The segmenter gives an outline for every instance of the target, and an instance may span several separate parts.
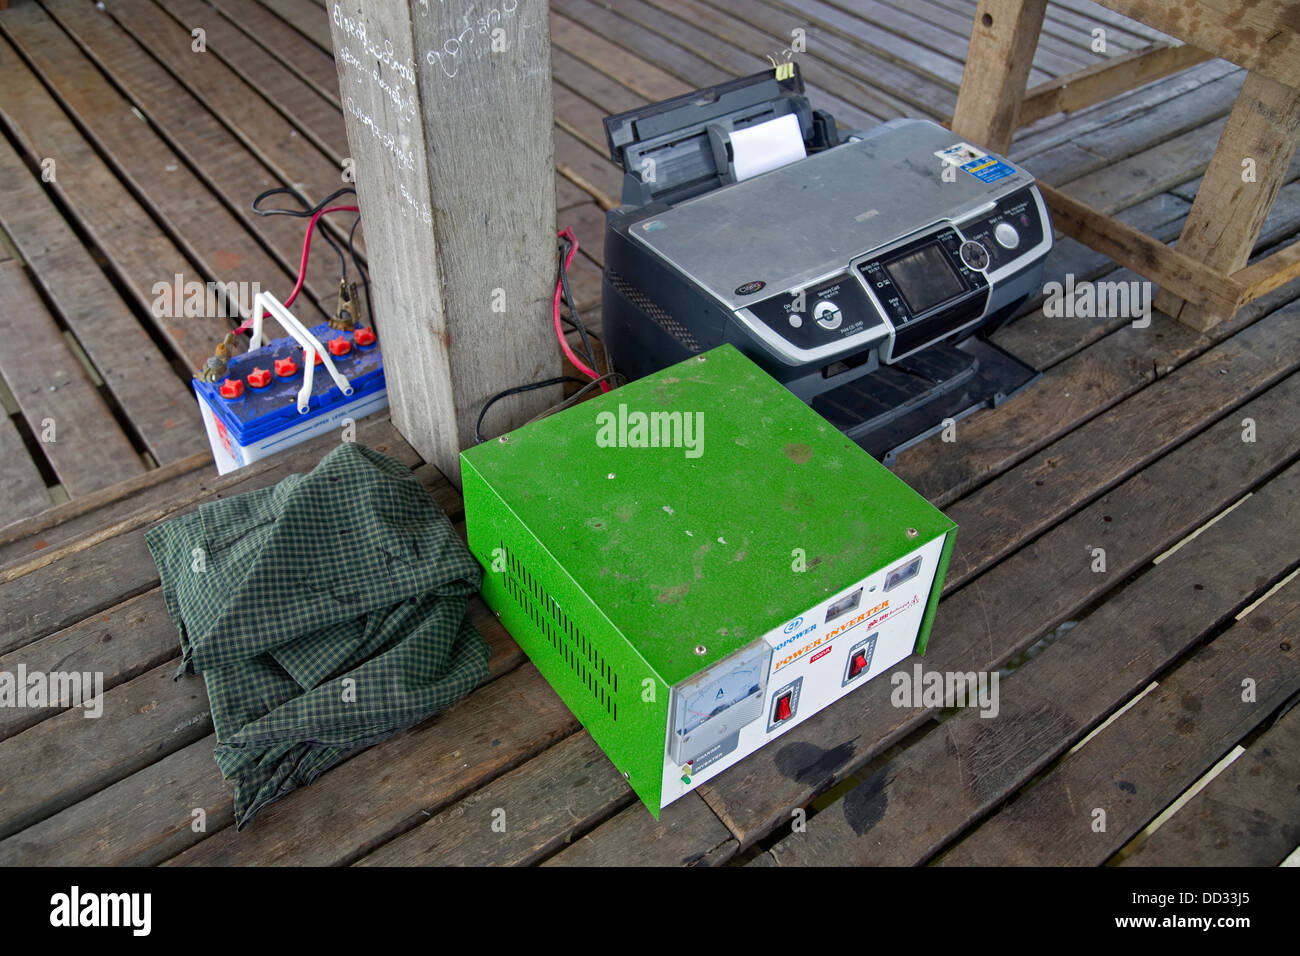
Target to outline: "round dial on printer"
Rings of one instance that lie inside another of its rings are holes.
[[[976,270],[984,270],[990,262],[987,249],[981,243],[974,241],[966,241],[960,248],[960,257],[969,268]]]

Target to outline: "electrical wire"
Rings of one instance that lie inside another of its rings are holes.
[[[564,290],[564,282],[556,283],[553,301],[553,324],[557,339],[565,355],[578,371],[592,379],[600,379],[600,373],[585,363],[575,354],[565,338],[560,317],[560,305]],[[578,250],[578,242],[571,229],[567,228],[557,234],[572,243],[562,256],[562,275],[567,270]],[[609,392],[608,382],[601,382],[600,386],[603,392]]]
[[[624,375],[611,371],[597,379],[590,381],[579,390],[562,402],[544,411],[524,424],[531,424],[544,418],[568,408],[577,403],[587,394],[603,382],[611,382],[615,379],[625,379]]]
[[[332,206],[325,208],[317,209],[311,215],[304,241],[303,250],[297,280],[291,293],[283,302],[284,306],[288,307],[295,301],[304,284],[310,252],[312,235],[317,223],[322,216],[330,213],[342,211],[360,212],[357,206]],[[253,322],[253,316],[249,316],[235,331],[237,335],[250,328]]]
[[[264,191],[254,198],[250,206],[252,212],[257,215],[267,217],[274,215],[285,215],[297,218],[307,218],[318,210],[328,205],[341,196],[350,193],[355,195],[355,190],[351,188],[340,189],[314,206],[297,190],[291,187],[276,187]],[[273,209],[263,209],[260,204],[271,195],[289,195],[303,205],[301,210],[277,208]],[[322,238],[331,248],[339,258],[341,274],[346,281],[347,265],[343,251],[329,234],[323,230]]]
[[[566,375],[507,389],[489,398],[481,410],[474,429],[476,443],[480,444],[485,440],[481,433],[481,427],[488,410],[499,401],[507,397],[518,394],[569,382],[580,384],[587,384],[580,379]]]
[[[564,299],[569,309],[571,318],[568,320],[578,333],[582,341],[588,362],[593,369],[597,368],[597,364],[594,350],[584,324],[578,311],[568,283],[567,268],[564,261],[564,257],[568,252],[570,244],[569,239],[561,234],[560,238],[563,246],[557,267],[558,279],[562,289]]]

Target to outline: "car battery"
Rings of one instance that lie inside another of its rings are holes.
[[[264,305],[291,334],[271,340],[229,360],[224,380],[210,382],[196,376],[193,384],[218,473],[224,474],[388,407],[381,349],[374,329],[362,325],[346,331],[323,323],[306,330],[279,302],[271,301],[255,302],[253,311],[260,316],[253,326],[253,344],[261,341],[260,313]],[[307,355],[314,356],[310,368],[307,364]]]
[[[654,815],[669,804],[926,645],[954,538],[955,524],[730,344],[723,345],[461,453],[468,545],[484,568],[483,598]]]

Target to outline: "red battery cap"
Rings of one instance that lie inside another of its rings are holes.
[[[351,350],[351,343],[345,338],[339,337],[330,340],[327,345],[329,352],[334,356],[342,356],[348,354]]]
[[[298,372],[298,368],[292,357],[287,357],[275,360],[274,367],[276,376],[286,378],[294,376]]]
[[[353,336],[355,343],[358,347],[365,348],[372,346],[376,340],[376,335],[372,328],[363,326],[357,328],[354,332]]]
[[[223,398],[230,399],[237,399],[241,397],[244,389],[244,382],[239,379],[232,379],[228,378],[223,381],[219,387],[219,393]]]
[[[265,388],[271,384],[271,371],[261,368],[255,368],[248,374],[247,379],[249,386],[255,389]]]

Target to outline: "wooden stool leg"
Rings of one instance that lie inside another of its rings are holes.
[[[953,131],[967,141],[997,152],[1007,152],[1017,125],[1017,116],[1024,94],[1046,7],[1046,0],[979,0],[975,13],[968,53],[952,124]]]
[[[1231,274],[1245,266],[1300,141],[1300,91],[1251,71],[1238,96],[1177,244],[1179,251],[1209,266],[1208,273]],[[1162,289],[1155,301],[1156,307],[1201,331],[1231,317],[1221,311],[1187,302]]]

